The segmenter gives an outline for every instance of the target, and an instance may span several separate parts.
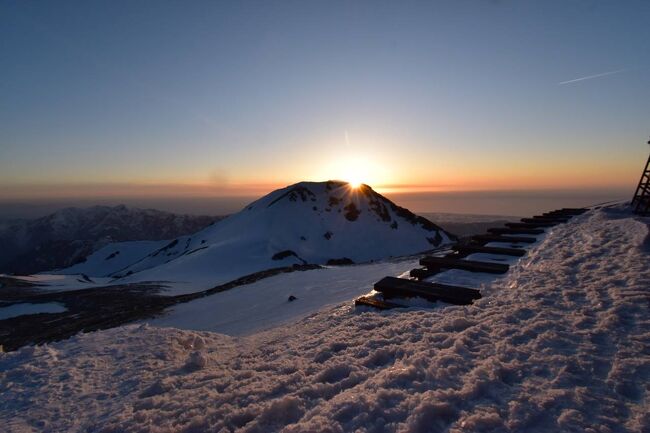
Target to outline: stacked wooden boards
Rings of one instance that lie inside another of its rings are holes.
[[[410,270],[410,278],[386,277],[374,284],[374,289],[381,296],[364,296],[355,300],[355,305],[386,309],[406,307],[393,299],[418,297],[434,302],[439,301],[459,305],[467,305],[482,297],[479,290],[465,287],[424,281],[438,273],[452,269],[493,274],[506,274],[509,269],[509,264],[471,260],[466,260],[467,256],[478,253],[516,257],[525,256],[526,250],[521,246],[536,242],[536,238],[528,235],[538,235],[544,233],[546,229],[566,222],[588,210],[583,208],[564,208],[529,218],[524,218],[518,223],[507,223],[504,228],[489,228],[487,234],[472,236],[468,242],[458,243],[453,246],[453,252],[442,257],[425,256],[419,262],[423,267]],[[506,244],[509,246],[488,246],[493,242]]]

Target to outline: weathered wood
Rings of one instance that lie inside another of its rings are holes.
[[[526,255],[526,250],[519,248],[488,247],[487,246],[471,245],[455,245],[453,248],[460,253],[466,254],[481,253],[500,255],[516,256],[520,257]]]
[[[381,310],[386,310],[396,308],[403,308],[406,306],[395,303],[382,300],[372,297],[367,296],[363,296],[355,299],[355,306],[359,306],[372,307]]]
[[[634,194],[631,205],[635,213],[644,216],[648,215],[650,212],[650,156],[647,161]]]
[[[429,277],[434,275],[439,272],[439,269],[431,268],[433,269],[423,268],[417,268],[410,271],[410,276],[419,280],[421,280]]]
[[[536,238],[531,237],[515,236],[488,235],[487,235],[476,235],[471,238],[478,242],[488,243],[489,242],[494,242],[517,243],[532,243],[536,242]]]
[[[498,274],[506,273],[509,269],[509,265],[505,264],[474,261],[454,258],[426,257],[420,260],[421,265],[429,267],[438,267],[448,269],[457,269],[475,272],[482,272]]]
[[[514,228],[491,228],[487,230],[488,232],[496,235],[511,234],[531,234],[535,235],[544,233],[544,229],[528,228],[522,228],[518,229]]]
[[[528,223],[523,223],[519,222],[521,223],[506,223],[505,226],[509,228],[546,228],[555,226],[556,224],[544,222]]]
[[[466,305],[471,304],[473,300],[481,298],[480,291],[463,287],[434,283],[422,282],[392,277],[386,277],[374,284],[374,289],[384,294],[384,297],[421,297],[430,301],[442,301],[448,303],[459,305]]]

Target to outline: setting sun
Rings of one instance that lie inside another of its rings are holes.
[[[340,165],[332,172],[336,177],[349,183],[352,188],[358,188],[363,183],[372,183],[372,179],[376,178],[376,173],[374,173],[374,165],[367,160],[360,158],[353,158],[336,162]]]
[[[343,180],[346,180],[351,188],[356,189],[360,187],[362,185],[363,181],[359,178],[353,176]]]
[[[386,183],[389,182],[386,171],[374,161],[366,157],[352,156],[337,159],[323,166],[322,171],[318,173],[318,177],[324,179],[335,179],[345,181],[353,188],[357,188],[363,184],[373,185]]]

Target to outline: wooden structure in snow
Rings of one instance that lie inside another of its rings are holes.
[[[526,255],[526,250],[522,248],[493,247],[478,245],[456,245],[452,248],[465,256],[467,254],[480,253],[502,255],[512,256],[516,256],[520,257]]]
[[[536,238],[532,237],[522,236],[515,236],[493,235],[476,235],[472,237],[472,241],[479,243],[499,242],[504,243],[532,243],[536,242]]]
[[[564,208],[525,219],[518,223],[507,223],[505,228],[488,228],[488,234],[472,236],[468,243],[458,243],[451,247],[454,251],[442,257],[427,256],[420,260],[421,268],[412,269],[409,274],[410,278],[386,277],[374,284],[376,294],[355,299],[355,305],[371,307],[382,310],[409,306],[392,301],[396,298],[422,298],[429,301],[439,301],[460,305],[466,305],[481,297],[479,290],[463,287],[426,281],[437,274],[452,269],[497,274],[508,273],[509,264],[494,262],[502,259],[495,258],[490,262],[465,259],[473,254],[482,254],[520,257],[526,254],[526,249],[520,244],[531,244],[537,242],[537,238],[523,235],[542,235],[545,229],[567,222],[571,218],[587,211],[583,208]],[[512,244],[510,248],[507,247],[488,245],[493,242]]]
[[[385,277],[374,285],[375,290],[382,293],[385,298],[398,297],[408,295],[415,297],[420,297],[434,302],[439,300],[448,303],[459,305],[466,305],[471,304],[473,300],[482,298],[479,290],[462,287],[436,283],[422,282],[393,277]]]
[[[506,273],[509,269],[509,265],[505,264],[467,260],[450,257],[436,257],[428,256],[420,259],[420,264],[428,268],[457,269],[473,272],[479,272],[499,274]]]
[[[646,216],[650,215],[650,157],[649,157],[644,168],[632,201],[632,205],[634,212],[640,215]],[[648,144],[650,144],[649,140]]]

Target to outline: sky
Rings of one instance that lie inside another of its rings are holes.
[[[384,1],[77,1],[45,2],[0,0],[0,199],[163,197],[250,197],[297,181],[337,179],[362,181],[385,193],[518,190],[633,190],[649,152],[650,115],[650,2],[646,1]]]

